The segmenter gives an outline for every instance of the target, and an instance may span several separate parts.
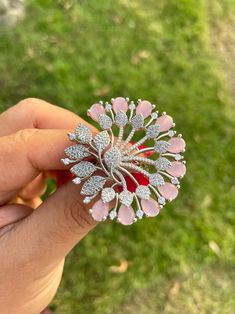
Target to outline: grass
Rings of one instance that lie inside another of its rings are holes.
[[[56,1],[28,1],[26,18],[14,28],[1,31],[0,50],[0,108],[3,110],[25,97],[38,97],[72,110],[84,116],[88,106],[99,99],[109,99],[120,94],[135,99],[148,99],[158,104],[160,111],[165,111],[174,116],[178,129],[184,136],[187,142],[188,173],[183,181],[180,195],[174,203],[168,205],[157,219],[144,220],[129,228],[124,228],[117,224],[101,224],[73,250],[67,259],[63,281],[51,307],[59,314],[94,313],[98,314],[121,313],[153,314],[158,313],[220,313],[229,314],[235,312],[234,292],[235,235],[234,231],[235,219],[234,150],[235,136],[234,125],[235,119],[234,108],[219,55],[211,44],[212,28],[220,23],[226,23],[235,9],[235,1],[225,0],[222,5],[219,1],[177,0],[162,1],[148,0],[119,0],[114,2],[104,0]],[[125,272],[113,272],[113,266],[124,262],[129,266]]]

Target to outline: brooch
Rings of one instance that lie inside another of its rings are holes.
[[[182,154],[185,150],[185,142],[180,134],[176,135],[175,126],[172,118],[164,112],[160,116],[155,106],[148,101],[139,99],[136,104],[127,98],[118,97],[106,103],[100,102],[92,105],[87,114],[99,125],[102,130],[93,136],[91,129],[83,123],[79,123],[74,132],[67,135],[75,144],[65,149],[66,158],[60,160],[66,165],[73,164],[70,170],[74,177],[72,183],[82,185],[80,194],[84,197],[83,202],[87,204],[93,199],[99,195],[100,197],[90,209],[91,216],[97,221],[109,219],[116,220],[124,225],[130,225],[145,216],[150,217],[157,216],[167,201],[171,201],[177,197],[180,186],[179,181],[185,175],[186,169]]]

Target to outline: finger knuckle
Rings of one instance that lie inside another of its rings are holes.
[[[40,100],[36,98],[31,97],[33,98],[27,98],[22,100],[16,105],[19,109],[25,111],[23,110],[28,110],[28,108],[32,107],[36,105],[38,105],[36,104],[40,102]]]
[[[68,224],[70,230],[74,233],[78,234],[82,234],[90,229],[96,225],[95,221],[92,218],[88,211],[78,198],[81,196],[77,195],[79,196],[72,196],[67,202],[67,204],[65,204],[65,217]]]
[[[35,137],[35,135],[40,131],[37,129],[24,129],[17,131],[15,134],[15,138],[16,142],[21,144],[24,145],[28,143],[31,139],[31,138]]]

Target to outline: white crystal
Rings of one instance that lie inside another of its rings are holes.
[[[136,216],[140,219],[142,219],[142,218],[144,214],[144,212],[140,209],[139,208],[136,212]]]
[[[80,184],[81,183],[81,179],[78,177],[75,178],[71,181],[75,184]]]
[[[99,119],[99,125],[104,129],[110,129],[112,126],[112,119],[107,115],[104,114],[100,116]]]
[[[80,122],[76,128],[75,133],[77,140],[81,141],[83,143],[90,143],[92,139],[92,132],[91,128],[86,125]]]
[[[69,131],[68,136],[69,140],[74,141],[76,138],[76,134],[74,133],[70,133]]]
[[[175,160],[178,161],[182,159],[183,158],[180,154],[176,154],[175,156]]]
[[[131,121],[132,127],[135,129],[142,128],[144,123],[144,118],[142,114],[138,114],[134,116]]]
[[[117,213],[116,210],[112,210],[109,214],[110,219],[113,220],[117,217]]]
[[[136,189],[136,195],[142,199],[149,199],[151,193],[149,188],[147,187],[149,186],[139,185]]]
[[[160,126],[156,124],[154,125],[152,125],[147,128],[147,130],[146,134],[148,137],[149,138],[155,138],[159,135],[160,131]]]
[[[163,153],[167,152],[168,149],[170,145],[168,142],[164,141],[158,141],[156,142],[155,143],[154,150],[158,153],[162,154]]]
[[[161,157],[157,159],[155,163],[156,168],[158,168],[158,169],[163,171],[167,169],[167,168],[171,166],[171,162],[168,159],[164,157]]]
[[[149,180],[150,184],[156,187],[163,185],[164,185],[165,182],[163,177],[159,174],[158,173],[154,173],[149,175]]]
[[[122,204],[128,206],[128,207],[132,204],[133,200],[133,193],[132,193],[127,190],[125,190],[121,192],[119,196],[119,199]]]
[[[103,131],[99,133],[94,137],[94,139],[93,140],[96,147],[99,151],[100,151],[104,150],[110,143],[110,139],[109,135],[107,131]]]
[[[100,191],[103,187],[107,179],[101,176],[92,176],[85,182],[81,190],[81,194],[84,195],[92,195]]]
[[[113,200],[114,199],[116,194],[113,188],[109,187],[108,188],[104,188],[101,193],[101,198],[103,202],[103,203],[107,203]]]
[[[107,110],[111,110],[112,109],[112,105],[110,103],[106,103],[105,106],[106,111]]]
[[[85,197],[83,201],[84,204],[87,204],[91,202],[91,198],[89,197]]]
[[[70,163],[70,159],[68,158],[65,158],[61,159],[61,162],[65,165],[69,165]]]
[[[87,161],[81,161],[81,162],[75,165],[70,169],[71,173],[72,173],[78,176],[79,177],[85,177],[90,175],[96,170],[96,166],[92,163]]]
[[[122,156],[120,151],[116,146],[112,147],[108,150],[106,151],[104,155],[104,159],[105,163],[109,169],[113,169],[115,168],[120,164],[121,160],[121,156]]]
[[[176,185],[179,184],[179,181],[177,177],[173,177],[172,179],[171,177],[171,183]]]
[[[128,118],[126,114],[122,111],[120,111],[116,114],[115,121],[116,125],[120,127],[124,127],[128,122]]]
[[[160,205],[164,205],[165,203],[165,198],[161,196],[158,198],[158,202]]]
[[[89,156],[88,148],[80,144],[75,144],[77,145],[73,145],[65,149],[65,154],[71,159],[76,160],[80,160],[84,158]]]
[[[157,112],[153,112],[151,115],[152,119],[157,119],[158,117],[158,113]]]
[[[129,104],[129,109],[131,110],[135,110],[136,106],[133,102]]]
[[[173,137],[175,135],[175,131],[171,130],[169,130],[168,133],[169,137]]]

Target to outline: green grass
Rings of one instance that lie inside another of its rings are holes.
[[[223,2],[194,0],[135,0],[48,1],[38,0],[28,2],[26,19],[14,28],[0,31],[0,106],[2,110],[25,97],[39,97],[84,115],[89,105],[99,99],[107,99],[121,95],[136,99],[148,99],[158,105],[160,111],[165,111],[174,116],[178,129],[184,136],[187,142],[187,151],[186,155],[188,170],[178,199],[166,207],[157,219],[144,220],[129,228],[107,223],[100,224],[68,257],[62,284],[52,306],[58,314],[94,313],[98,314],[121,313],[153,314],[158,313],[198,313],[229,314],[235,312],[234,294],[235,260],[235,187],[234,183],[235,163],[234,153],[235,135],[234,125],[235,121],[234,107],[225,81],[225,75],[219,61],[220,57],[211,46],[211,27],[217,23],[226,22],[235,10],[235,4],[233,0]],[[109,266],[119,265],[122,258],[128,262],[128,270],[123,273],[112,273]]]

